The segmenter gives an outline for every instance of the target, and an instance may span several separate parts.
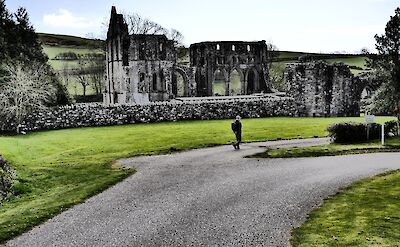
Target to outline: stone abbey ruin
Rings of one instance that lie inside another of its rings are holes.
[[[106,82],[104,96],[104,104],[145,104],[151,102],[170,100],[179,96],[194,97],[214,96],[212,81],[219,80],[224,81],[225,95],[232,95],[236,94],[245,95],[264,92],[271,92],[272,88],[268,80],[268,53],[266,41],[253,42],[231,41],[197,43],[190,46],[190,66],[178,65],[176,52],[173,41],[168,39],[163,35],[128,35],[128,25],[124,22],[123,14],[117,14],[115,7],[112,7],[109,29],[107,35],[107,48],[106,57],[107,61]],[[233,72],[240,74],[240,89],[235,93],[232,89],[230,77]],[[178,87],[177,73],[183,78],[183,94],[178,96]]]
[[[128,34],[128,27],[122,14],[118,14],[114,6],[112,7],[109,28],[107,35],[107,49],[106,53],[107,65],[103,104],[110,105],[148,104],[152,102],[163,102],[182,97],[193,97],[202,101],[211,100],[210,96],[237,96],[228,98],[240,100],[244,98],[237,95],[257,95],[262,98],[269,93],[273,95],[274,90],[269,78],[270,52],[265,41],[248,42],[240,41],[203,42],[190,45],[189,51],[190,59],[190,64],[186,65],[178,64],[174,42],[163,35]],[[348,66],[341,64],[330,65],[320,61],[312,61],[289,64],[285,68],[286,95],[293,99],[295,103],[295,115],[302,116],[358,116],[360,112],[360,101],[362,91],[366,88],[370,91],[377,87],[370,86],[368,80],[353,75]],[[224,94],[216,94],[212,86],[215,81],[222,82]],[[234,85],[231,79],[234,72],[240,79],[240,85]],[[182,81],[178,81],[178,76],[182,77]]]
[[[83,104],[54,107],[27,116],[22,123],[26,132],[50,129],[58,129],[95,126],[102,126],[169,121],[204,119],[222,119],[233,118],[237,115],[247,118],[282,116],[313,116],[318,117],[341,116],[360,116],[360,100],[363,93],[370,94],[379,87],[379,82],[372,80],[367,74],[353,75],[346,64],[330,64],[309,59],[303,59],[296,63],[287,64],[285,70],[286,92],[276,92],[269,79],[269,68],[272,61],[271,54],[265,41],[248,42],[238,41],[203,42],[190,45],[189,50],[190,62],[178,63],[177,52],[174,42],[163,35],[129,35],[127,26],[122,15],[113,6],[106,43],[106,73],[104,82],[103,103]],[[0,126],[1,131],[15,131],[17,127],[13,122],[2,122]],[[214,87],[217,80],[221,89],[217,93]]]

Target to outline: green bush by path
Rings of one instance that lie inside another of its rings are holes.
[[[302,246],[387,246],[400,246],[400,209],[399,205],[400,191],[400,172],[396,171],[357,182],[337,195],[325,201],[322,207],[313,211],[310,215],[308,219],[300,228],[296,228],[292,233],[291,243],[293,247]]]
[[[14,188],[17,196],[6,202],[0,208],[0,241],[4,241],[29,229],[75,204],[80,203],[92,195],[123,179],[133,172],[111,167],[112,162],[120,158],[141,155],[165,153],[171,151],[190,149],[230,143],[234,138],[230,128],[230,120],[215,120],[213,121],[190,121],[149,124],[141,124],[107,127],[73,129],[38,132],[23,136],[11,136],[0,137],[0,152],[9,162],[16,171],[19,179]],[[243,119],[243,140],[247,142],[255,141],[328,136],[326,129],[328,125],[340,121],[364,121],[364,118],[265,118],[263,119]],[[390,118],[378,118],[377,121],[386,121]]]

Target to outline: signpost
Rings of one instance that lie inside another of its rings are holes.
[[[375,116],[373,115],[366,115],[365,117],[365,121],[367,125],[367,140],[369,140],[370,124],[374,123],[374,120]]]

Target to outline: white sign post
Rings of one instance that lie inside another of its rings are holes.
[[[382,127],[381,130],[382,128],[381,142],[382,146],[384,146],[385,136],[384,127],[385,129],[384,125],[385,126],[384,122],[381,126]]]
[[[367,131],[366,136],[367,134],[367,140],[369,140],[370,124],[374,123],[374,120],[375,116],[373,115],[366,115],[365,117],[365,121],[367,125]]]

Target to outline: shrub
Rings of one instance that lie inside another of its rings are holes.
[[[376,139],[380,139],[381,125],[374,123],[369,125],[369,137],[367,140],[367,134],[368,124],[363,123],[347,122],[343,122],[341,123],[337,123],[332,125],[328,127],[328,133],[329,131],[334,143],[348,143],[359,142]]]
[[[54,60],[78,60],[78,55],[76,53],[72,52],[63,52],[65,53],[60,53],[55,56]]]
[[[390,121],[389,121],[385,123],[385,134],[386,136],[390,136],[392,134],[397,135],[398,131],[398,121],[394,120]],[[390,135],[388,134],[391,133]]]

